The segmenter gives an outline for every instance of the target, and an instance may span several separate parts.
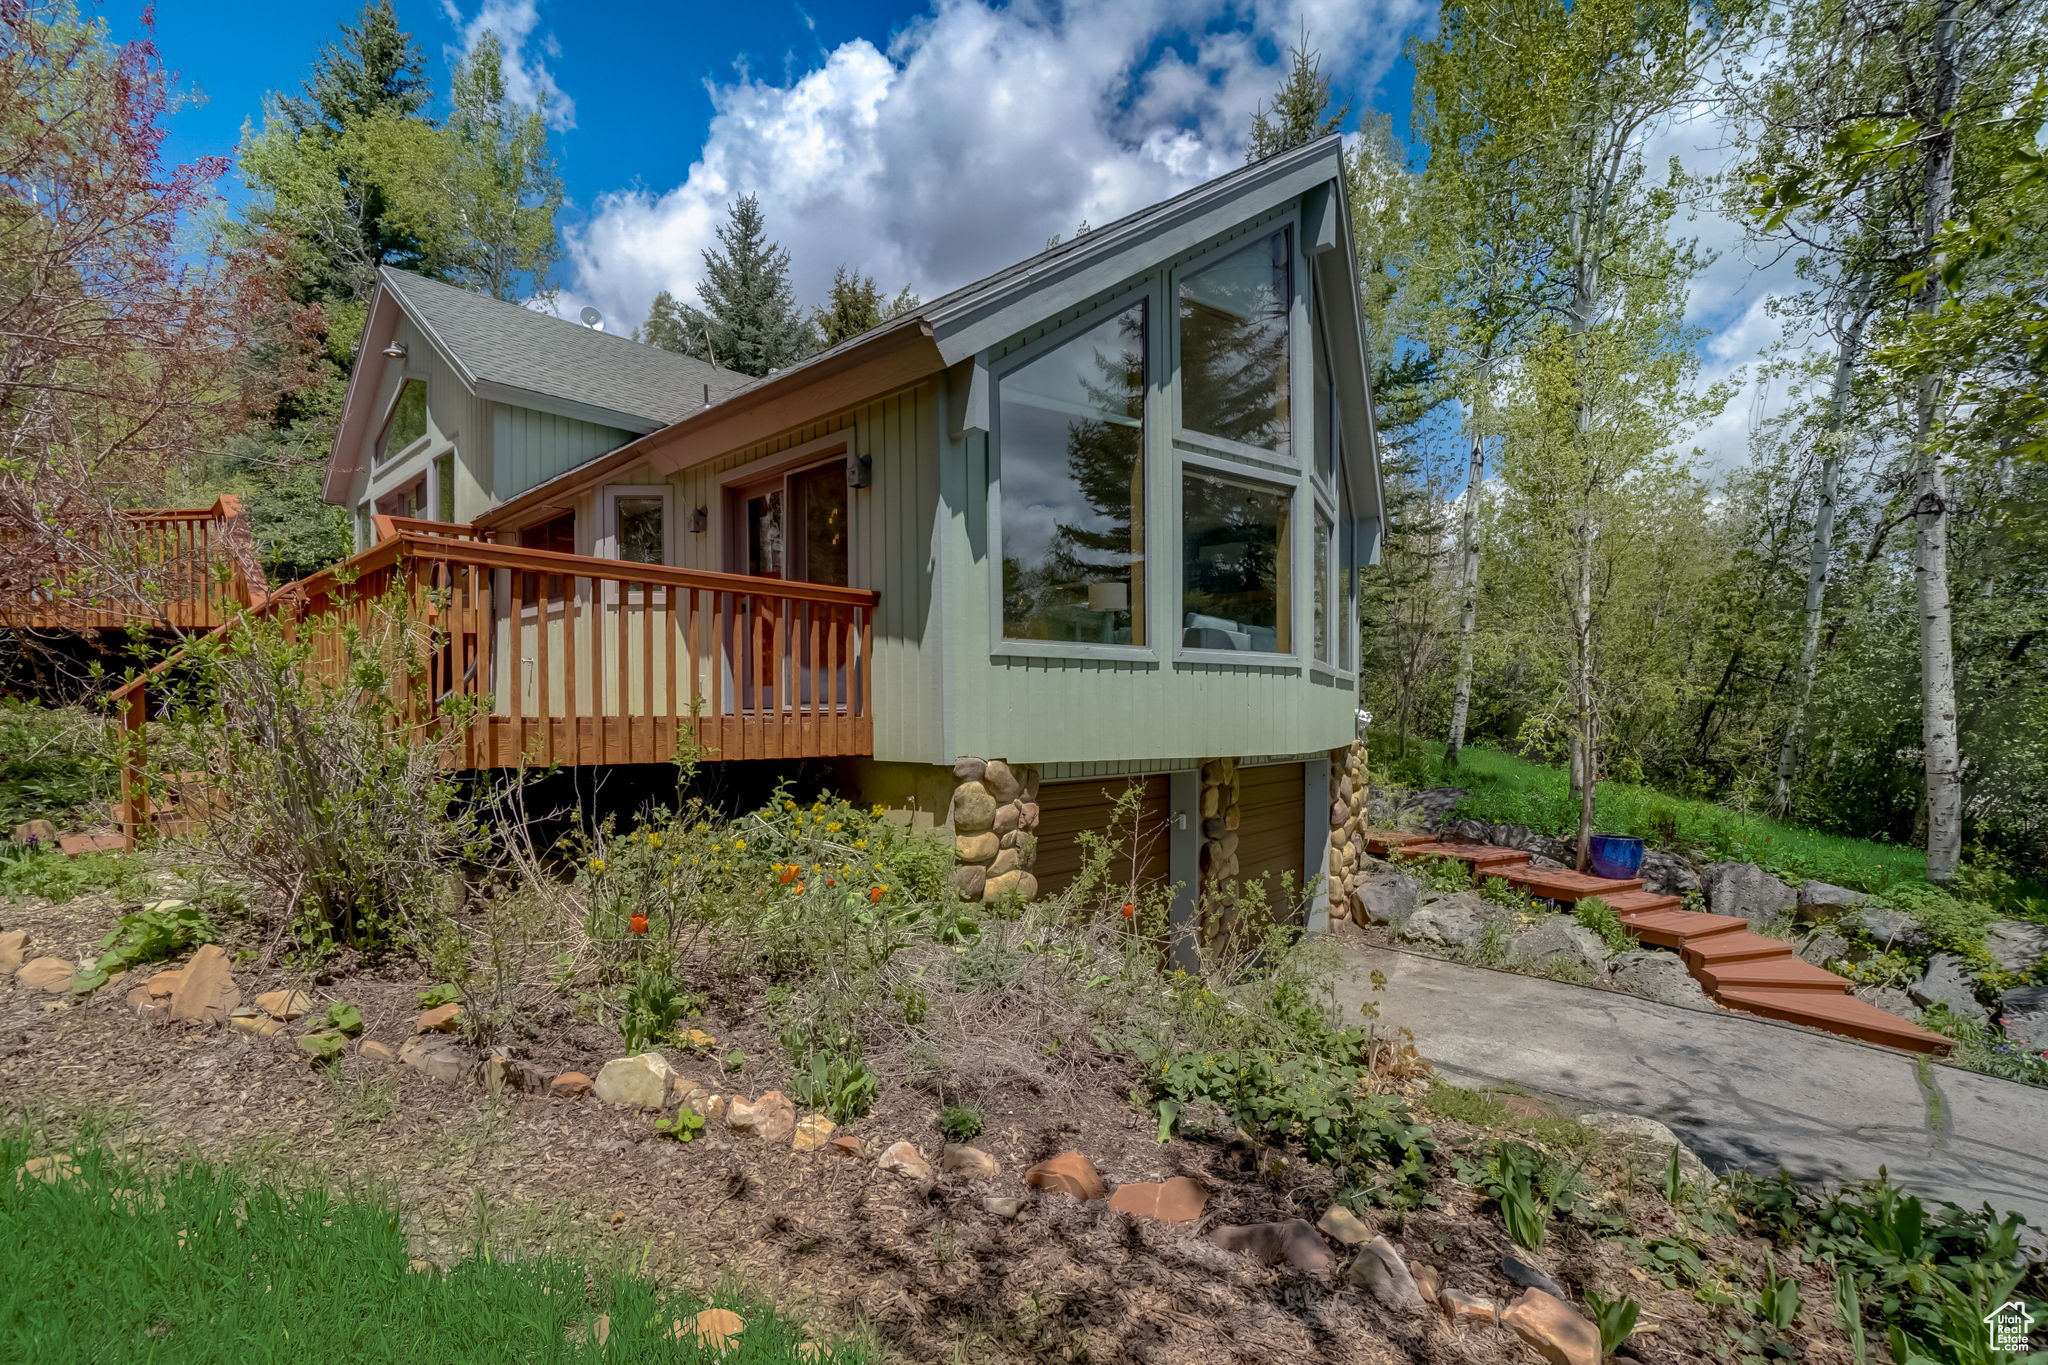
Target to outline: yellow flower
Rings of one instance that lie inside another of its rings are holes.
[[[835,821],[827,824],[826,828],[828,832],[839,832],[843,827],[841,822]]]
[[[604,859],[600,857],[595,857],[590,860],[589,867],[594,874],[601,874],[605,869],[606,864]]]
[[[886,809],[884,805],[880,803],[876,803],[871,808],[870,814],[875,817],[881,817],[886,813]]]
[[[658,833],[650,833],[647,837],[649,844],[654,847],[658,848],[662,846],[662,836]]]
[[[733,843],[733,847],[735,851],[744,851],[746,844],[743,839],[736,838]]]
[[[798,804],[793,800],[786,800],[785,805],[786,809],[793,812],[798,810]]]
[[[854,848],[864,850],[867,846],[866,840],[863,838],[854,840]]]

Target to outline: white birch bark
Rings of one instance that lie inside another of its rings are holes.
[[[1480,559],[1480,502],[1484,471],[1485,416],[1489,400],[1490,354],[1482,352],[1476,367],[1467,483],[1462,514],[1459,554],[1459,611],[1456,665],[1449,730],[1444,755],[1445,767],[1454,770],[1458,764],[1466,735],[1472,689],[1476,622],[1476,598]]]

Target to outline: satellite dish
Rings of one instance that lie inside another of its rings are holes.
[[[604,322],[601,312],[593,306],[586,306],[581,309],[579,316],[582,323],[586,326],[599,331],[604,330]]]

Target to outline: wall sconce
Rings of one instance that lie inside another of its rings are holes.
[[[847,470],[849,487],[853,489],[863,489],[869,487],[872,481],[872,457],[862,455],[849,458]]]
[[[689,529],[691,533],[700,534],[706,531],[708,526],[708,512],[706,507],[698,506],[691,513],[689,519]]]
[[[381,354],[391,359],[403,360],[407,358],[408,352],[406,345],[402,342],[395,340],[382,349]]]

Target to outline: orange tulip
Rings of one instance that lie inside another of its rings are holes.
[[[868,896],[871,903],[879,903],[884,894],[883,888],[878,886],[870,889]]]
[[[1122,917],[1131,918],[1135,916],[1135,905],[1126,901],[1121,908]]]
[[[648,918],[646,914],[637,912],[630,915],[629,924],[631,932],[635,934],[645,934],[648,929]]]

